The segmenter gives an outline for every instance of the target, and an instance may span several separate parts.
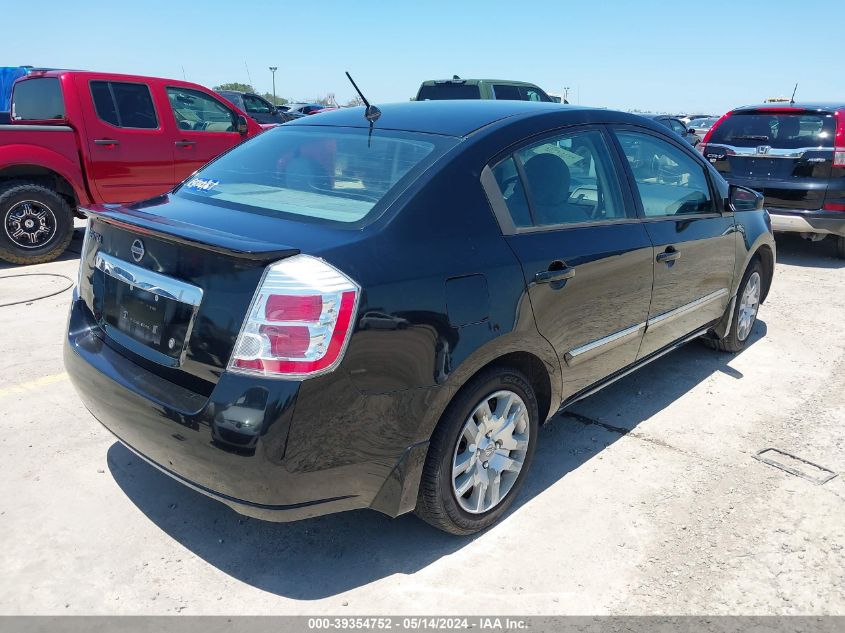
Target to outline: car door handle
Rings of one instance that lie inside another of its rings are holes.
[[[114,139],[96,139],[93,141],[95,145],[108,146],[114,146],[119,145],[119,141]]]
[[[668,263],[673,262],[680,259],[681,255],[680,251],[678,251],[673,247],[669,246],[664,252],[660,253],[656,256],[656,261],[659,262]]]
[[[182,140],[180,141],[176,141],[175,144],[178,147],[191,147],[196,144],[196,141]]]
[[[535,283],[546,283],[563,281],[571,279],[575,276],[575,268],[567,266],[562,268],[537,272],[534,276]]]

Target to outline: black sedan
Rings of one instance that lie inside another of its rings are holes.
[[[452,533],[469,534],[490,526],[510,507],[526,477],[538,440],[538,427],[558,411],[697,336],[722,350],[737,351],[746,346],[772,279],[775,245],[759,194],[727,184],[698,153],[661,125],[635,115],[552,104],[506,101],[436,101],[390,105],[366,119],[362,107],[301,119],[264,133],[216,159],[168,195],[125,207],[91,207],[65,347],[65,365],[86,407],[121,441],[172,477],[248,515],[282,521],[366,507],[394,516],[413,511],[430,523]]]

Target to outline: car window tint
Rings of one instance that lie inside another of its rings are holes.
[[[270,114],[270,108],[269,103],[262,100],[256,97],[248,95],[243,95],[243,101],[246,113],[255,114]]]
[[[205,132],[234,132],[237,128],[234,112],[210,96],[198,91],[182,88],[167,87],[167,92],[177,125],[181,130]]]
[[[40,78],[23,80],[14,85],[11,107],[11,118],[18,120],[47,120],[64,119],[65,111],[61,87],[58,79],[52,77]]]
[[[495,98],[498,100],[520,100],[523,98],[517,86],[502,84],[494,84],[493,87]]]
[[[681,135],[684,135],[687,131],[685,126],[679,121],[673,119],[669,119],[670,127],[676,132]]]
[[[481,98],[480,90],[478,85],[467,85],[463,83],[455,82],[447,82],[430,85],[423,85],[420,89],[417,98],[418,101],[430,100],[477,99]]]
[[[786,149],[795,149],[811,147],[833,147],[836,127],[834,114],[825,113],[785,113],[760,111],[762,112],[736,113],[725,119],[714,130],[710,140],[713,143],[722,143],[739,147],[753,147],[764,145]]]
[[[525,189],[528,202],[536,226],[556,225],[624,218],[626,216],[614,168],[602,133],[595,131],[582,131],[554,137],[516,152],[515,157],[521,163],[526,181],[522,184]]]
[[[525,193],[513,158],[509,157],[495,166],[492,171],[505,201],[515,227],[529,227],[533,225]]]
[[[118,82],[92,81],[90,87],[93,100],[98,117],[105,122],[117,127],[140,129],[154,129],[158,127],[158,122],[150,91],[147,85],[134,83]]]
[[[625,131],[616,133],[631,168],[642,202],[645,215],[650,217],[667,216],[714,212],[715,208],[703,166],[681,149],[668,142],[649,135]]]

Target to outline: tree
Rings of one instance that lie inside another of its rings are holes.
[[[217,91],[226,90],[231,91],[242,92],[255,93],[254,87],[249,84],[247,84],[236,82],[231,82],[218,85],[219,86],[214,86],[213,90]]]
[[[288,104],[288,100],[282,97],[277,95],[274,102],[274,96],[270,93],[265,93],[261,96],[276,106]]]

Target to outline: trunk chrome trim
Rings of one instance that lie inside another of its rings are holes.
[[[629,327],[571,350],[564,355],[567,365],[572,366],[589,359],[597,356],[632,339],[646,327],[646,323],[644,322]]]
[[[714,292],[672,310],[660,314],[654,317],[649,318],[646,325],[650,328],[668,323],[676,319],[728,295],[729,291],[726,287]]]
[[[727,155],[733,155],[751,158],[772,158],[801,159],[806,152],[827,152],[832,155],[834,151],[834,147],[806,147],[789,149],[772,147],[762,140],[758,145],[751,147],[742,147],[712,142],[707,144],[706,152],[705,156],[709,157],[709,153],[716,148],[721,148],[733,153]],[[769,148],[764,152],[759,151],[760,147]]]
[[[144,268],[104,253],[98,252],[95,258],[95,267],[107,275],[156,295],[196,307],[200,305],[203,295],[203,290],[185,282]]]

